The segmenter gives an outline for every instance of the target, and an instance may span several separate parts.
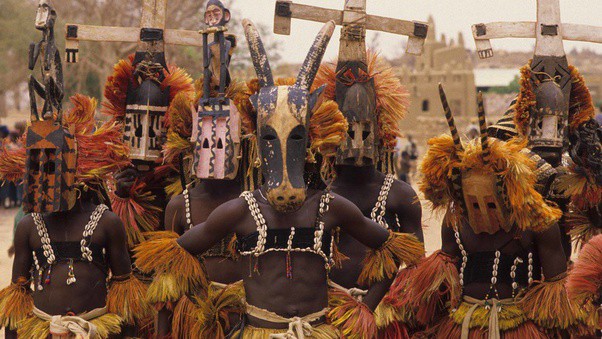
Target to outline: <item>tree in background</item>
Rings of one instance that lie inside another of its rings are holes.
[[[27,65],[29,43],[39,40],[40,34],[34,29],[34,23],[37,0],[0,0],[0,71],[8,76],[8,81],[0,83],[0,116],[5,112],[5,93],[14,92],[18,97],[29,72]],[[106,42],[102,43],[81,41],[78,64],[65,64],[62,51],[66,97],[77,92],[101,99],[103,89],[107,76],[111,74],[113,65],[120,59],[134,52],[137,44]],[[138,26],[141,12],[141,0],[128,1],[118,0],[70,0],[53,2],[58,14],[56,37],[59,48],[64,52],[64,27],[66,23],[76,23],[109,26]],[[195,30],[201,30],[205,5],[205,0],[169,0],[166,27]],[[237,35],[237,47],[231,66],[235,77],[253,77],[248,51],[240,23],[243,18],[236,9],[236,1],[230,1],[225,3],[234,12],[230,27],[232,33]],[[202,49],[193,47],[167,46],[166,55],[168,63],[174,63],[188,71],[194,79],[202,75]],[[279,61],[278,45],[274,40],[270,29],[264,26],[259,26],[261,33],[264,37],[270,60]],[[14,107],[21,110],[26,107]]]

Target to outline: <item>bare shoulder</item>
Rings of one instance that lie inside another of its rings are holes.
[[[97,227],[102,230],[106,232],[110,236],[114,236],[121,233],[125,232],[123,224],[120,218],[114,212],[107,210],[103,214],[98,223]]]
[[[392,199],[391,203],[397,204],[412,205],[416,205],[420,206],[420,202],[418,198],[417,194],[413,187],[407,183],[403,181],[398,180],[394,180],[391,189],[390,193],[394,199]]]
[[[26,239],[28,238],[31,231],[35,228],[35,224],[33,220],[33,218],[31,214],[26,214],[19,222],[16,227],[15,232],[15,240],[17,237]]]
[[[185,205],[185,199],[183,194],[179,194],[171,198],[167,205],[166,209],[166,213],[168,211],[173,211],[181,209],[183,209]]]
[[[237,222],[245,216],[249,210],[248,204],[246,200],[242,197],[238,197],[222,204],[215,209],[211,214],[209,218],[213,219],[214,218],[218,217],[228,221],[229,222]]]

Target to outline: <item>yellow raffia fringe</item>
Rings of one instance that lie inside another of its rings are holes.
[[[443,210],[449,212],[450,222],[457,225],[464,217],[460,202],[454,200],[451,178],[453,167],[462,170],[479,170],[500,176],[509,201],[510,207],[509,215],[511,222],[516,224],[522,230],[529,230],[537,232],[545,230],[559,220],[562,215],[561,210],[547,202],[535,189],[536,177],[536,163],[525,154],[520,152],[526,145],[526,141],[515,139],[505,142],[495,139],[489,138],[490,161],[486,166],[483,162],[482,151],[480,140],[474,140],[464,145],[464,151],[458,153],[455,158],[456,151],[451,136],[447,135],[443,135],[428,140],[429,148],[421,165],[422,178],[419,187],[429,201],[433,204],[433,208],[439,211]]]
[[[16,283],[12,283],[7,287],[0,291],[0,327],[13,329],[16,329],[19,322],[27,317],[33,311],[33,298],[30,291],[27,278],[19,277]]]
[[[270,335],[275,335],[279,334],[282,335],[286,334],[287,330],[285,329],[278,329],[260,328],[247,325],[244,329],[244,331],[240,337],[242,339],[263,339],[270,338]],[[327,324],[323,324],[312,328],[312,334],[308,336],[305,336],[305,338],[310,339],[338,339],[342,338],[341,332],[331,325]],[[240,331],[235,331],[231,337],[234,338],[239,338]]]
[[[242,315],[245,311],[244,299],[245,295],[242,281],[224,287],[210,284],[207,296],[194,296],[194,302],[199,306],[193,310],[192,316],[195,320],[190,334],[194,337],[203,338],[207,338],[224,339],[235,324],[231,324],[229,316],[235,314]]]
[[[528,318],[538,325],[546,329],[566,329],[576,324],[577,320],[576,310],[579,306],[570,302],[565,286],[566,280],[566,276],[560,279],[555,279],[534,284],[529,288],[520,302],[519,305],[524,311]]]
[[[177,303],[174,308],[172,322],[172,330],[171,335],[175,338],[184,338],[191,333],[196,320],[192,316],[197,309],[198,309],[198,305],[194,304],[187,295],[184,295]]]
[[[397,273],[400,265],[404,264],[409,265],[414,264],[420,260],[424,255],[424,246],[413,234],[390,232],[389,238],[378,250],[369,250],[363,262],[363,268],[358,279],[358,284],[363,286],[368,285],[386,278],[393,278]]]
[[[527,317],[521,308],[515,304],[510,305],[503,305],[500,312],[498,313],[499,327],[501,331],[507,331],[518,327],[527,321]],[[488,309],[484,306],[478,306],[475,310],[473,314],[469,325],[470,329],[477,328],[489,328],[490,309]],[[450,312],[450,318],[457,324],[461,325],[468,311],[473,305],[466,302],[461,302],[461,303],[455,312]]]
[[[348,127],[347,121],[341,111],[340,111],[336,102],[331,100],[325,100],[315,111],[310,118],[310,135],[311,141],[310,149],[320,153],[325,157],[331,157],[336,155],[337,149],[345,138]]]
[[[163,303],[173,303],[179,300],[184,294],[192,292],[207,286],[207,281],[205,272],[199,260],[181,247],[176,240],[179,236],[176,232],[164,231],[162,232],[154,232],[150,234],[151,239],[144,242],[137,246],[134,250],[134,256],[137,267],[143,272],[148,273],[154,273],[155,277],[150,285],[147,293],[148,299],[152,304]]]
[[[129,325],[133,325],[137,323],[141,320],[150,315],[151,307],[146,301],[147,286],[140,282],[135,276],[131,275],[126,280],[111,280],[107,297],[107,312],[116,314],[123,318],[124,322]]]
[[[50,322],[39,318],[35,316],[31,316],[19,323],[18,338],[39,339],[46,339],[49,335]],[[120,333],[122,320],[119,316],[115,314],[108,313],[89,321],[89,322],[96,326],[98,335],[89,339],[96,339],[107,338],[111,335],[115,335]]]
[[[377,327],[374,314],[366,305],[358,301],[346,292],[332,287],[329,291],[329,304],[330,310],[327,314],[331,324],[339,329],[346,338],[354,339],[371,338],[375,338],[377,331]]]

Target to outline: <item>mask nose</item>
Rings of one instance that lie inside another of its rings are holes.
[[[306,197],[306,193],[304,188],[293,188],[289,186],[287,187],[278,187],[271,190],[267,192],[268,201],[277,211],[282,212],[291,212],[299,209],[304,202]]]

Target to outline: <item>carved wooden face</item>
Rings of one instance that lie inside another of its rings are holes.
[[[338,66],[335,93],[336,100],[341,110],[347,119],[349,124],[348,134],[344,143],[337,152],[336,163],[340,164],[360,166],[374,164],[378,157],[376,108],[376,100],[374,88],[374,80],[367,74],[367,66],[361,62],[347,62]]]
[[[505,206],[497,185],[498,177],[495,175],[476,170],[470,170],[462,173],[462,189],[468,222],[475,233],[487,233],[492,234],[502,229],[508,231],[512,228],[506,211]]]
[[[27,131],[26,144],[27,157],[26,162],[26,176],[24,182],[24,195],[23,204],[25,212],[47,213],[70,210],[74,206],[76,198],[75,189],[76,156],[75,141],[72,133],[59,124],[52,120],[33,121]]]
[[[35,25],[36,29],[40,30],[44,30],[54,26],[54,22],[56,19],[56,12],[49,2],[48,0],[39,0],[38,6],[36,14]]]
[[[258,112],[258,142],[263,174],[267,188],[267,199],[276,210],[283,212],[298,210],[306,199],[306,187],[304,179],[304,171],[308,140],[308,124],[310,112],[322,91],[318,90],[311,94],[305,89],[295,86],[271,86],[261,88],[258,94],[251,98]]]
[[[550,80],[537,86],[535,93],[537,105],[530,111],[529,138],[529,145],[534,151],[547,160],[551,157],[561,158],[560,157],[567,143],[568,123],[568,112],[564,95],[560,87]]]
[[[222,26],[226,24],[230,21],[230,11],[224,7],[221,1],[215,0],[210,0],[207,5],[204,18],[205,24],[211,27],[216,26]]]
[[[128,89],[124,126],[124,140],[130,148],[130,159],[153,162],[161,157],[162,147],[165,139],[166,131],[164,124],[164,117],[169,105],[169,88],[161,90],[159,83],[147,77],[136,89]]]
[[[195,139],[195,150],[193,156],[192,172],[197,177],[201,179],[234,179],[238,173],[240,158],[240,146],[241,128],[240,115],[235,105],[228,101],[225,105],[215,105],[214,107],[204,106],[199,107],[199,113],[194,112],[193,121],[195,121],[193,131],[193,136]]]

